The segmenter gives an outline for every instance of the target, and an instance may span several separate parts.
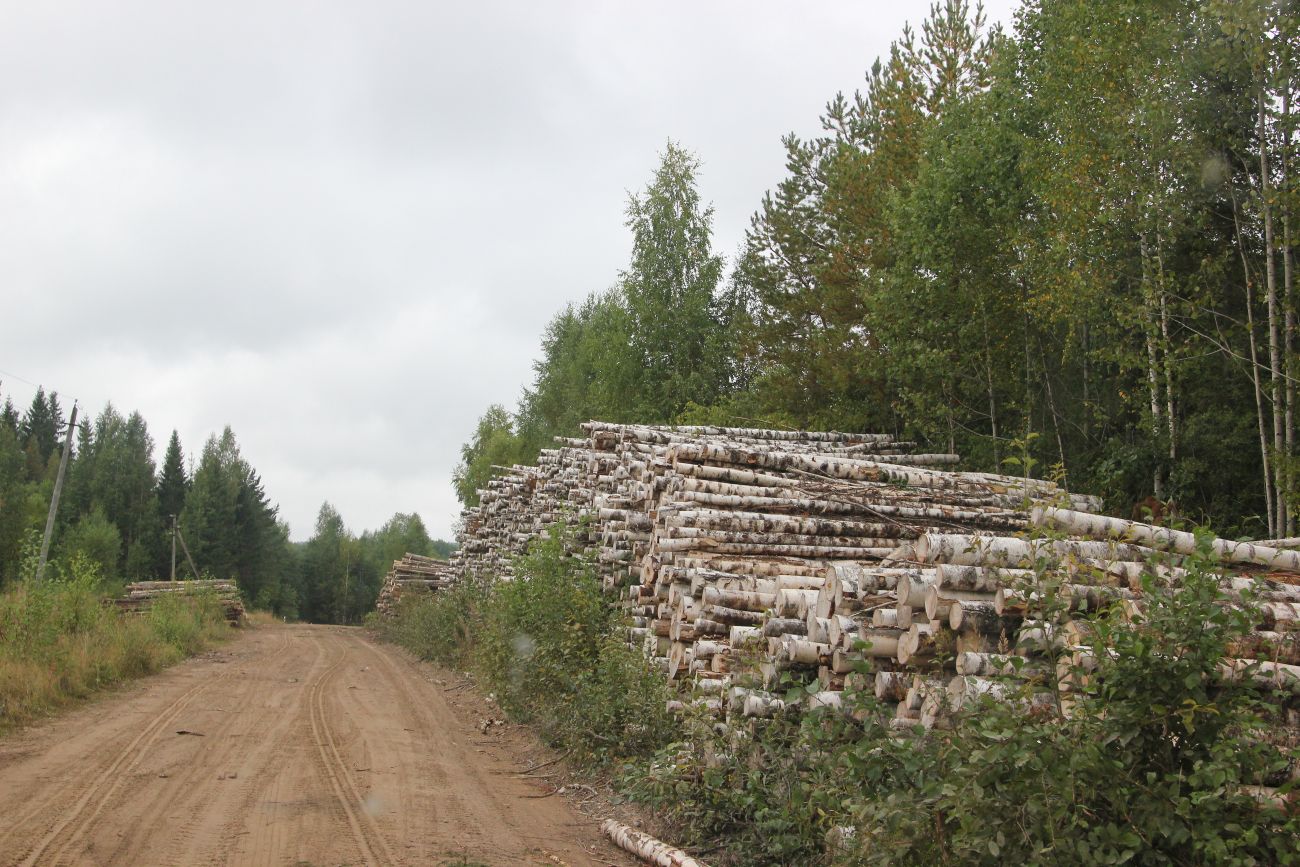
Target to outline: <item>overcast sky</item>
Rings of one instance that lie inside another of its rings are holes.
[[[623,215],[628,192],[646,184],[668,137],[702,158],[701,195],[715,204],[715,246],[731,260],[762,194],[783,177],[783,133],[816,134],[818,113],[837,91],[852,92],[908,20],[919,26],[930,2],[473,2],[1,2],[0,10],[0,389],[25,408],[38,382],[96,414],[106,402],[143,413],[161,450],[174,427],[195,459],[207,437],[228,423],[298,540],[310,535],[321,501],[333,502],[354,532],[377,527],[396,511],[419,511],[434,535],[449,537],[458,509],[449,480],[460,450],[486,405],[513,405],[530,376],[542,328],[564,304],[611,285],[631,252]],[[989,18],[1010,23],[1012,0],[988,2]]]

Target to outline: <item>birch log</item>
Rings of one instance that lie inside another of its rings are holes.
[[[703,864],[682,851],[613,819],[607,819],[601,824],[602,832],[617,845],[648,863],[664,867],[706,867]]]
[[[1151,548],[1183,554],[1194,554],[1198,548],[1194,534],[1138,522],[1045,506],[1037,506],[1032,509],[1030,519],[1033,524],[1095,539],[1116,539],[1140,543]],[[1281,571],[1300,573],[1300,552],[1260,546],[1250,542],[1236,542],[1214,537],[1209,543],[1212,552],[1223,562],[1258,565]]]

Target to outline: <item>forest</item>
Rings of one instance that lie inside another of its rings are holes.
[[[154,460],[155,442],[143,417],[136,411],[125,417],[109,403],[95,418],[79,417],[72,435],[72,452],[56,518],[51,553],[56,572],[81,558],[94,566],[110,586],[126,581],[167,578],[170,574],[172,515],[198,570],[206,576],[234,579],[250,605],[286,618],[317,622],[356,623],[372,609],[381,583],[393,560],[409,552],[445,558],[452,550],[450,543],[432,540],[419,514],[397,513],[379,529],[353,534],[332,504],[322,504],[311,538],[295,544],[253,465],[243,455],[230,427],[206,440],[197,462],[187,459],[176,431],[171,432],[159,470]],[[70,420],[57,395],[39,388],[24,412],[7,396],[0,411],[0,589],[32,574]],[[178,552],[177,577],[191,577],[185,555]]]
[[[545,329],[534,378],[514,408],[490,406],[465,446],[455,484],[467,506],[496,466],[531,462],[539,449],[588,418],[647,423],[700,423],[885,432],[963,456],[965,468],[1026,472],[1104,497],[1110,513],[1176,515],[1230,536],[1279,537],[1296,533],[1296,293],[1295,54],[1300,24],[1293,4],[1252,0],[1027,1],[1007,28],[988,27],[979,6],[948,0],[871,65],[860,91],[833,95],[820,112],[821,134],[783,139],[787,168],[755,208],[742,250],[730,261],[713,249],[713,210],[700,195],[707,159],[670,140],[654,177],[626,204],[632,256],[610,287],[560,311]]]

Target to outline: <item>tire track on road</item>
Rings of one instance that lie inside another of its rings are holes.
[[[122,781],[141,761],[154,741],[201,693],[227,679],[232,674],[228,669],[217,676],[205,679],[184,692],[155,716],[90,783],[82,794],[19,864],[23,867],[32,867],[39,863],[55,864],[59,862],[73,843],[85,832],[120,786]],[[41,859],[69,826],[81,819],[93,802],[93,810],[49,854],[48,858]],[[287,634],[271,656],[276,656],[289,646]]]
[[[313,685],[309,698],[312,731],[328,778],[335,795],[346,814],[349,826],[367,865],[392,864],[396,861],[384,838],[364,805],[364,800],[343,759],[329,724],[324,702],[325,688],[347,658],[347,647],[339,638],[329,635],[340,650],[338,658]],[[382,861],[376,858],[376,848],[382,856]]]

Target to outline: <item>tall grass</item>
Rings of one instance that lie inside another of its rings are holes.
[[[122,615],[106,601],[97,569],[89,561],[79,560],[41,584],[27,579],[0,593],[0,731],[53,711],[107,686],[157,671],[219,640],[229,631],[217,599],[204,596],[160,599],[145,615]]]

